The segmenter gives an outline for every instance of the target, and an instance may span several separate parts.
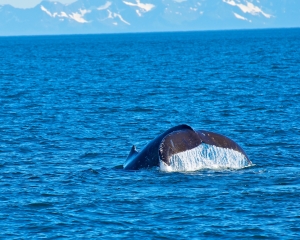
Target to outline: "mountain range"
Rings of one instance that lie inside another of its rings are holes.
[[[56,34],[76,34],[99,33],[141,32],[174,31],[209,30],[240,29],[271,28],[294,27],[300,27],[300,0],[78,0],[70,4],[63,4],[58,1],[43,1],[33,8],[24,9],[16,8],[10,5],[0,5],[0,35],[4,36],[11,35],[33,35]]]

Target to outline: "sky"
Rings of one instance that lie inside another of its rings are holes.
[[[41,2],[43,1],[41,0],[0,0],[0,5],[9,4],[15,7],[20,8],[30,8],[34,7]],[[69,3],[77,1],[75,0],[56,0],[59,2],[64,3]]]

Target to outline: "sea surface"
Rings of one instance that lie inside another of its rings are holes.
[[[259,30],[93,35],[0,37],[0,239],[31,239],[38,238],[61,239],[112,238],[148,239],[300,239],[300,29],[269,29]],[[127,171],[113,168],[124,163],[133,143],[139,149],[159,134],[178,124],[188,124],[194,128],[216,132],[229,137],[241,145],[253,162],[253,166],[238,169],[210,167],[181,172],[165,172],[155,168],[136,171]]]

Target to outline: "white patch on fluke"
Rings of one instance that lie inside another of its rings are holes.
[[[273,15],[267,14],[264,12],[258,7],[253,4],[253,3],[246,1],[246,5],[245,5],[241,3],[237,3],[233,0],[224,0],[222,1],[230,5],[239,7],[244,13],[248,13],[254,15],[258,15],[260,12],[264,17],[269,18]],[[240,2],[239,0],[238,2]]]
[[[170,166],[167,166],[164,162],[160,160],[160,170],[168,172],[175,172],[196,171],[202,169],[240,169],[251,165],[243,154],[234,150],[225,148],[218,147],[211,145],[206,144],[202,144],[197,147],[193,149],[181,152],[170,157]]]

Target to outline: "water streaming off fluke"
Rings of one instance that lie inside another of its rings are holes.
[[[231,149],[218,147],[211,145],[206,144],[202,144],[197,147],[193,149],[178,153],[174,155],[170,159],[170,166],[167,166],[164,162],[160,161],[160,170],[170,172],[175,171],[179,172],[190,171],[196,171],[202,169],[240,169],[246,167],[251,166],[251,163],[246,159],[245,155]]]

